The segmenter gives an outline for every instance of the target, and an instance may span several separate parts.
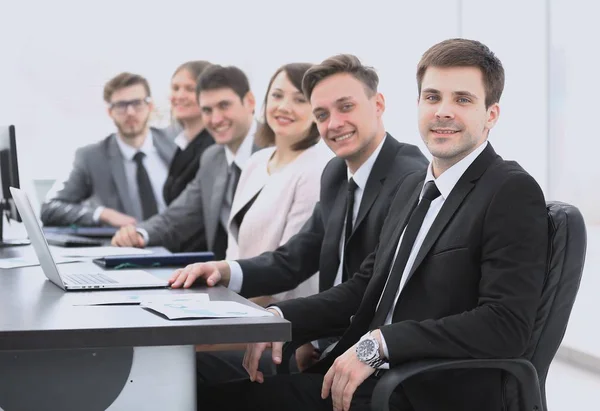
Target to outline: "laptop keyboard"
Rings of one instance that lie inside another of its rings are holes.
[[[95,273],[91,274],[64,274],[62,275],[67,282],[72,285],[79,285],[102,284],[117,284],[117,281],[101,273]]]

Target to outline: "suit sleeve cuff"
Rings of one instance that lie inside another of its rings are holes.
[[[229,266],[230,270],[230,278],[228,286],[229,289],[239,294],[241,291],[243,283],[243,274],[242,269],[240,265],[237,261],[226,261]]]
[[[105,210],[106,207],[102,206],[98,206],[94,211],[93,216],[93,220],[96,224],[100,223],[100,217],[101,213]]]
[[[141,235],[145,244],[148,245],[149,243],[149,235],[147,231],[148,230],[142,229],[144,228],[137,227],[136,230],[137,233]]]

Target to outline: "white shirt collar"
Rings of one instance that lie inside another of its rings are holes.
[[[429,164],[427,171],[425,182],[431,181],[435,181],[436,186],[440,192],[443,199],[446,199],[458,181],[469,167],[488,145],[487,139],[483,144],[457,163],[444,172],[436,179],[434,178],[432,170],[432,163]],[[420,197],[422,197],[423,190]],[[423,187],[424,190],[425,185]]]
[[[359,189],[365,189],[370,173],[379,154],[388,135],[386,134],[380,143],[371,155],[359,168],[353,175],[348,167],[347,172],[348,180],[352,177],[354,181]]]
[[[190,142],[182,130],[176,137],[175,136],[174,143],[183,151],[187,148]]]
[[[253,121],[248,133],[235,154],[226,146],[224,146],[225,150],[226,160],[229,167],[235,161],[236,165],[243,171],[245,164],[252,154],[252,150],[254,141],[254,136],[256,132],[257,126],[255,121]]]
[[[131,161],[137,152],[140,151],[147,155],[157,150],[154,146],[152,133],[153,132],[149,131],[143,144],[139,149],[137,149],[125,143],[121,138],[117,132],[116,136],[116,140],[120,150],[122,154],[125,159]]]

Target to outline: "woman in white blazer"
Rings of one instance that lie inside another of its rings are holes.
[[[314,122],[310,104],[301,91],[301,81],[304,74],[312,65],[304,63],[291,63],[278,69],[270,81],[264,101],[263,119],[257,131],[256,141],[267,147],[253,154],[240,176],[230,215],[228,245],[226,260],[233,260],[254,257],[264,252],[274,250],[298,232],[311,215],[319,197],[320,181],[323,168],[334,155],[321,140]],[[272,296],[265,296],[253,299],[257,303],[264,305],[285,299],[307,296],[318,292],[318,275],[316,274],[293,290]]]

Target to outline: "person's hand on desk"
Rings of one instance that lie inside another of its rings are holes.
[[[133,217],[110,208],[104,208],[100,214],[99,219],[102,223],[108,224],[114,227],[121,227],[129,225],[135,225],[137,220]]]
[[[226,286],[229,284],[230,276],[230,269],[228,263],[225,261],[220,261],[216,262],[198,263],[188,265],[185,268],[176,270],[168,281],[172,288],[189,288],[198,279],[203,279],[209,287],[219,284]]]
[[[135,247],[142,248],[146,245],[144,240],[141,234],[136,231],[135,225],[128,225],[121,228],[116,232],[111,241],[111,245],[121,247]]]
[[[247,344],[246,350],[243,361],[243,366],[248,373],[251,381],[260,383],[264,382],[264,376],[262,372],[258,370],[259,362],[265,349],[271,348],[273,361],[276,365],[281,363],[283,347],[283,342],[277,342],[267,343],[263,342],[261,343],[255,343]],[[280,315],[278,311],[273,309],[269,309],[267,310],[280,318]]]

